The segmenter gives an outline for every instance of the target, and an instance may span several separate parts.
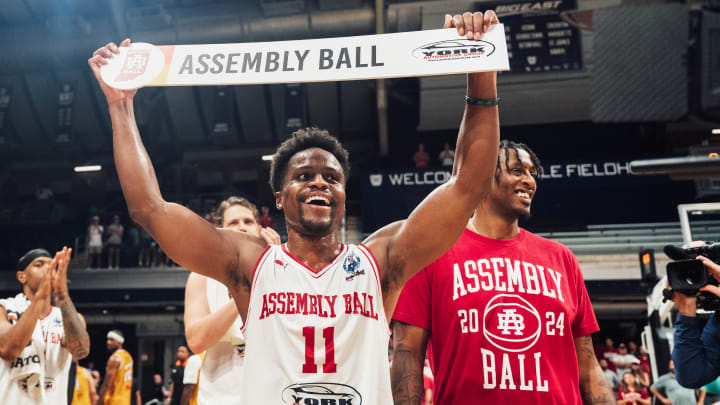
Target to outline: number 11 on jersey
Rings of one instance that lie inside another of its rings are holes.
[[[305,339],[305,362],[302,367],[302,373],[317,373],[317,365],[315,361],[315,327],[310,326],[308,327],[303,327],[303,335]],[[334,327],[328,327],[323,329],[323,338],[325,342],[325,362],[323,365],[323,373],[335,373],[337,369],[334,356]]]

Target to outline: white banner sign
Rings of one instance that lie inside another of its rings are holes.
[[[468,72],[510,70],[503,24],[495,24],[478,42],[458,36],[456,28],[386,34],[291,41],[225,44],[155,46],[139,42],[122,48],[101,71],[103,80],[111,86],[120,89],[129,89],[147,86],[224,85],[333,81],[453,74]]]

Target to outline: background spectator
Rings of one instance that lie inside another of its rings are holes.
[[[614,371],[609,369],[608,360],[603,358],[599,360],[600,366],[605,376],[613,390],[613,393],[617,396],[618,391],[618,387],[621,381],[621,379]]]
[[[139,388],[139,383],[138,379],[134,377],[132,380],[131,387],[131,401],[130,405],[143,405]]]
[[[636,378],[637,383],[641,385],[644,388],[648,388],[650,385],[650,375],[642,368],[641,364],[637,363],[632,363],[631,367],[631,371]]]
[[[640,346],[640,355],[639,357],[640,363],[645,372],[649,374],[651,373],[651,370],[649,356],[644,346]]]
[[[184,383],[183,385],[184,370],[190,355],[189,349],[184,345],[180,345],[177,349],[177,359],[175,365],[171,371],[171,379],[170,392],[169,405],[180,405],[181,401]]]
[[[101,259],[103,243],[102,240],[104,228],[99,224],[100,220],[99,216],[94,216],[88,230],[87,241],[88,239],[88,268],[99,268],[101,265],[100,261]]]
[[[633,355],[627,352],[627,346],[622,342],[618,347],[618,352],[611,355],[610,360],[615,366],[617,374],[621,376],[625,373],[631,371],[631,365],[634,363],[640,363],[639,359]]]
[[[274,224],[274,220],[269,214],[269,208],[266,206],[262,206],[261,209],[261,215],[259,219],[260,223],[260,224],[263,228],[270,227],[268,228],[273,228]]]
[[[628,353],[633,355],[637,357],[638,359],[640,356],[640,350],[637,344],[634,340],[627,341],[627,345]]]
[[[675,377],[674,366],[672,359],[669,363],[669,368],[670,372],[660,376],[656,382],[650,387],[650,391],[664,404],[683,405],[696,405],[696,399],[694,390],[681,386],[677,381]],[[659,390],[663,390],[666,395],[662,395]]]
[[[720,376],[719,378],[708,384],[703,387],[701,393],[698,403],[706,405],[712,405],[720,401]]]
[[[108,250],[108,268],[119,268],[120,248],[121,248],[124,229],[121,223],[118,215],[113,215],[113,221],[107,228],[107,232],[108,236],[107,240]]]
[[[413,158],[416,167],[425,167],[428,165],[430,158],[429,154],[424,150],[424,144],[420,143],[418,146],[418,150],[414,153]]]
[[[150,267],[153,263],[153,259],[154,257],[153,252],[154,248],[153,246],[154,242],[150,234],[143,228],[139,227],[140,244],[140,248],[138,258],[138,267]]]
[[[149,400],[156,400],[160,403],[163,403],[167,394],[167,389],[163,385],[163,380],[161,374],[153,374],[153,392],[152,396]]]
[[[604,344],[598,348],[598,358],[604,358],[610,360],[614,354],[618,352],[617,348],[615,348],[613,339],[609,337],[604,339]],[[609,364],[610,369],[614,370],[615,368],[611,361]]]
[[[130,248],[125,250],[126,253],[123,256],[126,263],[129,262],[130,258],[134,259],[138,257],[141,244],[140,237],[140,226],[133,221],[131,226],[128,231],[128,241],[127,246]]]
[[[453,166],[454,156],[454,150],[450,149],[449,145],[448,143],[444,143],[444,149],[440,152],[439,157],[442,166]]]
[[[651,403],[648,392],[638,384],[636,383],[634,375],[630,372],[627,372],[623,374],[621,383],[617,398],[618,402],[618,405],[650,405]]]

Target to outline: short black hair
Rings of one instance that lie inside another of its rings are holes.
[[[536,182],[541,179],[543,174],[543,170],[540,160],[532,149],[524,143],[516,142],[505,139],[500,141],[499,146],[499,151],[505,151],[505,158],[504,162],[506,170],[509,170],[509,150],[514,150],[519,159],[519,150],[521,149],[527,152],[536,171],[537,175],[535,177]],[[502,154],[498,154],[496,177],[501,167],[501,158]]]
[[[350,172],[349,157],[349,153],[336,138],[329,134],[327,130],[320,129],[316,127],[308,127],[296,131],[286,140],[280,144],[275,153],[271,165],[269,183],[274,192],[281,191],[284,179],[287,169],[288,163],[292,156],[301,151],[312,148],[319,148],[325,150],[334,155],[342,167],[346,183]]]

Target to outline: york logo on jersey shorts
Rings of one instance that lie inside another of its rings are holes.
[[[337,383],[297,383],[289,386],[284,389],[282,393],[282,398],[285,404],[300,405],[362,405],[362,396],[356,389],[351,386]]]
[[[348,275],[346,278],[346,281],[349,281],[356,277],[356,276],[365,274],[364,270],[358,268],[360,264],[360,259],[354,252],[350,252],[346,257],[343,263],[343,268]]]
[[[522,352],[533,346],[539,338],[541,330],[541,319],[539,313],[528,301],[517,295],[505,294],[500,294],[495,296],[487,303],[483,317],[483,332],[486,339],[496,347],[509,352]]]

